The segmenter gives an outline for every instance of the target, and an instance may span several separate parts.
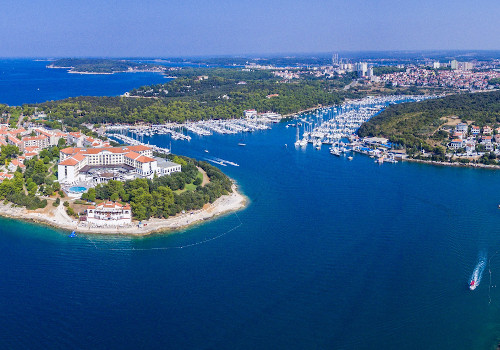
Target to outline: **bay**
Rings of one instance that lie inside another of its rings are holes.
[[[168,135],[153,136],[147,141],[162,146],[172,145],[173,152],[201,159],[216,157],[237,163],[240,167],[222,167],[223,171],[236,180],[249,201],[247,208],[175,234],[136,238],[83,235],[69,239],[68,232],[8,219],[0,219],[0,337],[5,348],[98,349],[122,348],[229,349],[402,349],[494,349],[500,338],[500,293],[497,287],[500,276],[500,239],[497,228],[500,222],[498,172],[493,170],[443,167],[412,163],[376,164],[368,156],[356,155],[352,161],[330,155],[327,148],[298,150],[294,149],[295,130],[280,123],[269,130],[251,134],[202,137],[193,136],[192,142],[170,140]],[[468,290],[468,281],[482,250],[488,253],[488,265],[479,286],[473,291]],[[246,147],[237,146],[243,140]]]
[[[0,59],[0,103],[7,104],[12,106],[27,103],[37,103],[79,96],[118,96],[134,88],[145,85],[164,83],[171,80],[158,73],[148,73],[144,72],[132,73],[100,74],[93,75],[85,74],[69,74],[66,69],[51,69],[45,68],[51,61],[45,61],[25,59]]]

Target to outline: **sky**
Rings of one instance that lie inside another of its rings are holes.
[[[348,51],[420,50],[500,50],[500,0],[478,0],[474,2],[462,0],[278,0],[161,0],[43,0],[3,0],[0,9],[0,57],[165,57],[329,52]]]

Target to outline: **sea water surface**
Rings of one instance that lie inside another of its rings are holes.
[[[327,146],[318,151],[309,146],[306,150],[294,149],[295,130],[280,123],[270,130],[243,135],[196,137],[190,142],[172,141],[173,152],[199,158],[216,157],[238,163],[239,167],[222,167],[223,171],[236,180],[249,201],[248,208],[204,223],[176,234],[135,238],[83,235],[70,239],[67,232],[8,219],[0,219],[0,337],[4,348],[99,349],[120,348],[229,349],[493,349],[500,339],[500,240],[498,229],[500,223],[498,171],[444,167],[412,163],[376,164],[367,156],[355,155],[353,161],[330,155]],[[472,292],[467,285],[480,254],[486,252],[488,260],[480,285]],[[149,142],[164,146],[170,144],[169,136],[159,135],[149,138]]]
[[[50,69],[46,68],[50,61],[23,59],[0,59],[0,103],[11,105],[20,105],[24,103],[36,103],[78,96],[116,96],[143,85],[164,83],[170,80],[161,74],[141,72],[135,73],[97,74],[93,75],[85,74],[69,74],[66,69]]]

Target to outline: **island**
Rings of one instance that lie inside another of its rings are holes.
[[[47,68],[62,69],[68,69],[68,73],[87,74],[111,74],[125,72],[156,72],[163,73],[168,69],[163,66],[155,64],[138,63],[133,61],[90,58],[66,58],[64,59],[59,59],[52,62]]]

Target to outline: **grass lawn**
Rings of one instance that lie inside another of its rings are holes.
[[[184,189],[182,190],[177,190],[173,193],[180,194],[186,191],[195,191],[197,186],[192,183],[188,184],[186,184]],[[197,178],[200,178],[200,180],[203,180],[203,174],[200,172],[198,172]]]

